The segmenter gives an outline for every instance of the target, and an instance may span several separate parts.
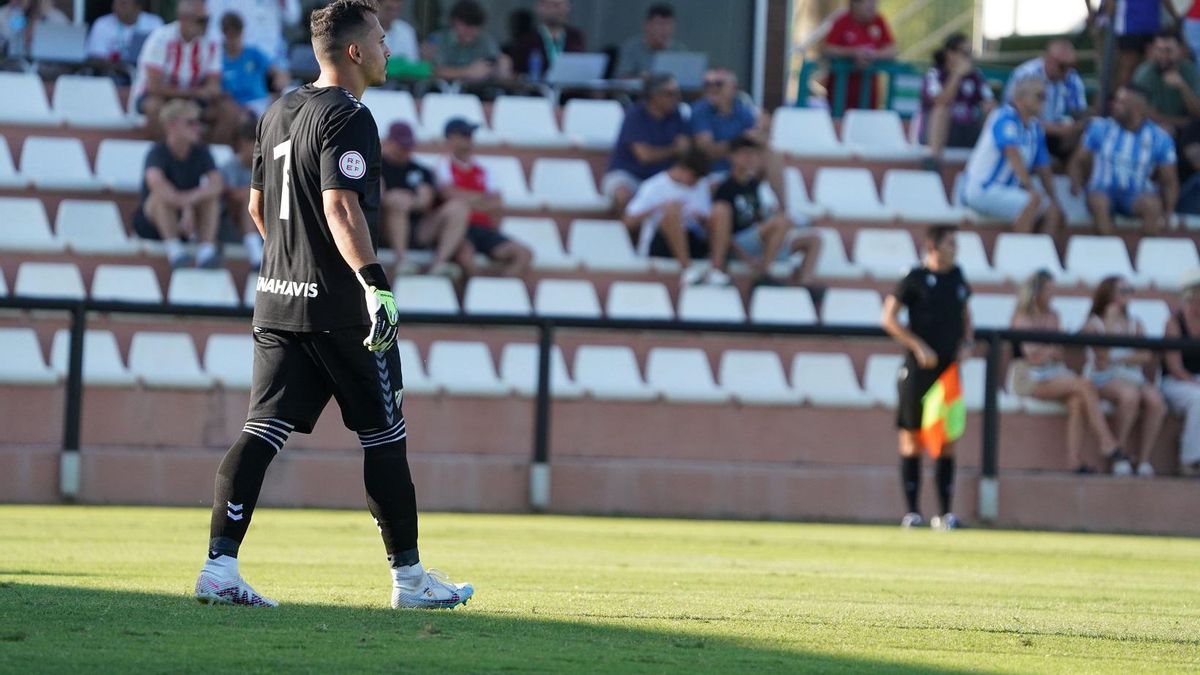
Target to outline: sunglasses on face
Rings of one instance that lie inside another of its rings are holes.
[[[707,80],[703,83],[705,88],[719,88],[724,86],[725,82],[722,80]]]

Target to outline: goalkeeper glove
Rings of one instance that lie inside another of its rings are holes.
[[[358,270],[358,277],[365,290],[366,309],[371,321],[370,331],[362,343],[368,350],[374,352],[387,351],[395,343],[398,331],[398,312],[394,298],[381,265],[376,262],[365,266]]]

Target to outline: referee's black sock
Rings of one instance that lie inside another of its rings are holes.
[[[955,465],[955,458],[951,456],[941,456],[936,460],[935,477],[942,515],[951,512],[952,499],[954,491]]]
[[[902,484],[909,512],[919,513],[918,502],[921,478],[921,458],[919,454],[907,457],[901,456],[900,469]]]
[[[407,459],[405,423],[402,419],[390,428],[358,433],[364,452],[364,478],[368,507],[380,530],[391,567],[408,567],[421,562],[417,546],[418,531],[415,491]]]
[[[209,554],[211,559],[221,555],[236,557],[251,520],[267,468],[274,457],[286,441],[293,427],[290,423],[274,419],[255,419],[247,421],[241,434],[226,454],[216,474],[213,509],[211,518]]]

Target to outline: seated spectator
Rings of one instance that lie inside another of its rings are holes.
[[[1189,349],[1166,352],[1164,356],[1161,389],[1171,409],[1183,415],[1185,419],[1180,445],[1180,473],[1186,476],[1200,476],[1200,349]],[[1200,339],[1200,270],[1189,270],[1184,277],[1181,292],[1181,303],[1167,321],[1164,337],[1168,339]]]
[[[664,3],[657,3],[648,8],[641,35],[630,36],[620,45],[613,77],[625,79],[643,77],[650,74],[655,54],[662,51],[685,51],[688,47],[675,39],[675,11],[671,5]]]
[[[132,220],[133,228],[139,238],[164,241],[168,259],[173,269],[190,266],[193,261],[201,268],[215,268],[221,265],[216,243],[223,181],[207,146],[201,140],[199,107],[193,102],[176,99],[165,104],[160,111],[161,124],[166,133],[166,140],[155,144],[147,154],[140,205]],[[183,245],[184,240],[199,243],[194,259]]]
[[[385,42],[393,57],[397,57],[413,62],[420,60],[419,49],[419,43],[413,26],[401,18],[404,6],[404,0],[382,0],[379,4],[378,18],[386,33]]]
[[[1096,470],[1083,460],[1082,452],[1083,432],[1085,422],[1098,438],[1108,460],[1117,468],[1128,474],[1128,461],[1108,426],[1100,406],[1098,394],[1090,381],[1078,375],[1065,365],[1063,348],[1059,345],[1031,343],[1021,343],[1014,354],[1012,381],[1013,393],[1022,396],[1063,402],[1067,408],[1066,436],[1065,441],[1068,458],[1078,474],[1092,473]],[[1030,331],[1057,332],[1061,331],[1059,317],[1050,305],[1053,288],[1053,277],[1047,270],[1039,270],[1022,284],[1018,297],[1018,304],[1011,323],[1013,329]]]
[[[1012,71],[1003,95],[1006,103],[1012,103],[1018,83],[1031,78],[1044,83],[1045,101],[1038,114],[1047,138],[1047,147],[1050,155],[1065,161],[1072,155],[1082,133],[1088,112],[1084,82],[1075,69],[1076,55],[1074,47],[1066,39],[1055,39],[1048,43],[1045,55],[1025,62]]]
[[[1127,85],[1118,90],[1112,105],[1112,117],[1092,119],[1083,141],[1069,167],[1073,193],[1078,194],[1082,186],[1082,179],[1090,164],[1090,178],[1087,184],[1087,198],[1089,209],[1101,234],[1115,233],[1112,215],[1116,213],[1141,218],[1144,232],[1157,233],[1166,227],[1179,195],[1174,144],[1168,134],[1147,118],[1146,93],[1136,85]],[[1151,179],[1157,173],[1158,191]]]
[[[1088,347],[1084,373],[1091,381],[1102,399],[1110,401],[1114,407],[1115,438],[1121,446],[1128,448],[1133,427],[1142,412],[1139,451],[1134,457],[1137,475],[1147,477],[1155,475],[1149,459],[1168,411],[1160,390],[1146,380],[1143,368],[1157,359],[1151,351],[1116,347],[1110,348]],[[1102,335],[1144,337],[1144,326],[1128,313],[1128,303],[1134,289],[1118,275],[1104,278],[1096,288],[1090,314],[1081,332]],[[1129,464],[1114,466],[1114,474],[1133,469]]]
[[[302,17],[301,0],[208,0],[208,10],[214,17],[222,17],[231,12],[238,14],[245,26],[244,42],[268,55],[276,67],[285,70],[288,65],[287,41],[284,37],[285,28],[298,26]],[[208,28],[208,38],[220,42],[222,35],[221,27],[214,22]]]
[[[732,235],[732,251],[755,269],[761,283],[776,284],[780,282],[771,276],[771,262],[787,260],[793,253],[803,253],[803,262],[796,275],[797,283],[806,283],[815,267],[820,255],[822,241],[817,232],[794,220],[782,208],[773,190],[763,178],[764,148],[758,141],[743,136],[730,141],[729,158],[732,166],[729,175],[716,189],[711,210],[710,229],[714,254],[725,247],[717,245],[717,238]],[[713,267],[725,270],[724,256],[713,255]]]
[[[424,58],[434,64],[435,77],[451,80],[480,80],[509,78],[512,73],[511,59],[501,52],[497,41],[483,29],[488,18],[482,6],[474,0],[460,0],[451,7],[449,14],[450,27],[431,34],[423,48]]]
[[[1033,182],[1032,174],[1036,171],[1044,186],[1053,185],[1045,137],[1036,115],[1045,99],[1045,87],[1039,79],[1028,78],[1016,84],[1011,103],[1003,105],[988,116],[982,133],[969,158],[964,174],[962,199],[966,205],[979,213],[1013,223],[1013,229],[1018,232],[1032,232],[1038,229],[1053,234],[1062,224],[1062,211],[1054,197]]]
[[[571,5],[569,0],[536,0],[535,7],[536,20],[533,31],[516,40],[513,46],[513,66],[515,71],[536,80],[541,79],[555,62],[560,54],[566,52],[584,52],[586,48],[586,38],[581,30],[567,23],[570,13]],[[540,72],[534,73],[531,67],[531,59],[540,58]],[[533,57],[535,53],[540,57]]]
[[[237,226],[249,259],[251,269],[257,271],[261,267],[263,251],[263,240],[261,235],[249,214],[249,197],[254,146],[256,141],[256,124],[247,120],[238,130],[233,143],[234,154],[219,169],[223,184],[223,199],[227,213]]]
[[[1163,28],[1161,10],[1165,10],[1171,15],[1171,25],[1179,25],[1180,19],[1172,0],[1109,0],[1102,4],[1102,10],[1116,37],[1118,56],[1115,72],[1113,86],[1119,87],[1129,82],[1136,67],[1144,58],[1148,47]]]
[[[288,84],[290,78],[287,73],[274,66],[269,56],[256,47],[243,43],[243,21],[237,13],[229,12],[222,17],[221,22],[224,39],[222,85],[225,91],[236,103],[250,111],[256,117],[261,116],[273,99],[267,85],[269,77],[274,89],[282,91]]]
[[[670,167],[677,157],[686,152],[690,145],[686,124],[678,108],[681,92],[674,78],[664,73],[647,77],[644,88],[644,99],[627,110],[602,183],[602,192],[613,200],[615,212],[621,215],[642,181]]]
[[[1194,143],[1200,134],[1200,71],[1184,54],[1178,38],[1174,33],[1167,31],[1156,36],[1149,50],[1149,58],[1135,70],[1132,81],[1147,93],[1150,118],[1173,136],[1182,138],[1185,133]]]
[[[982,130],[984,120],[995,106],[994,95],[981,71],[975,66],[967,36],[961,33],[954,33],[948,37],[934,56],[935,65],[928,70],[923,82],[921,96],[921,112],[918,122],[920,144],[929,146],[934,169],[942,158],[945,147],[964,148],[974,147]]]
[[[112,0],[112,13],[97,18],[90,28],[86,43],[86,52],[89,58],[111,64],[121,63],[135,64],[142,43],[150,33],[163,25],[162,17],[142,10],[139,0]]]
[[[471,210],[463,200],[449,200],[437,206],[436,182],[433,172],[413,159],[412,152],[416,141],[411,127],[403,122],[395,122],[390,127],[382,145],[381,177],[383,185],[381,205],[385,234],[397,258],[397,265],[403,268],[408,248],[427,249],[436,247],[434,258],[426,270],[427,274],[446,274],[450,271],[449,261],[459,253],[467,233]]]
[[[858,69],[864,69],[878,61],[894,59],[898,52],[893,35],[887,22],[877,9],[877,0],[849,0],[849,8],[834,21],[821,44],[821,55],[827,58],[839,58],[852,59]],[[877,107],[877,76],[872,73],[869,77],[869,97],[867,101],[860,101],[863,74],[859,70],[849,74],[846,91],[845,109]],[[834,76],[831,72],[824,84],[831,100],[834,92]]]
[[[1183,19],[1182,25],[1183,35],[1191,54],[1193,61],[1196,65],[1200,66],[1200,0],[1191,0],[1189,7]]]
[[[436,178],[441,192],[447,199],[462,201],[471,209],[466,235],[467,246],[461,247],[457,259],[468,275],[474,274],[473,255],[477,252],[501,264],[505,275],[519,277],[527,271],[532,259],[532,251],[518,242],[511,240],[499,231],[494,215],[502,206],[501,195],[486,169],[474,160],[473,153],[473,134],[477,126],[461,118],[453,118],[447,122],[444,132],[449,153],[436,168]]]
[[[7,51],[7,56],[11,58],[26,58],[30,53],[34,25],[38,23],[69,24],[69,20],[64,13],[53,6],[52,0],[9,0],[7,4],[0,8],[0,40]]]
[[[729,156],[731,142],[739,138],[748,138],[764,145],[768,139],[769,122],[751,105],[742,100],[738,89],[736,75],[727,69],[712,69],[706,75],[704,81],[704,97],[693,104],[689,121],[693,142],[709,158],[713,173],[723,174],[729,171]]]

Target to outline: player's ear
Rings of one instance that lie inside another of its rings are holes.
[[[362,51],[356,42],[351,42],[347,48],[347,54],[352,61],[357,64],[361,64],[363,59]]]

